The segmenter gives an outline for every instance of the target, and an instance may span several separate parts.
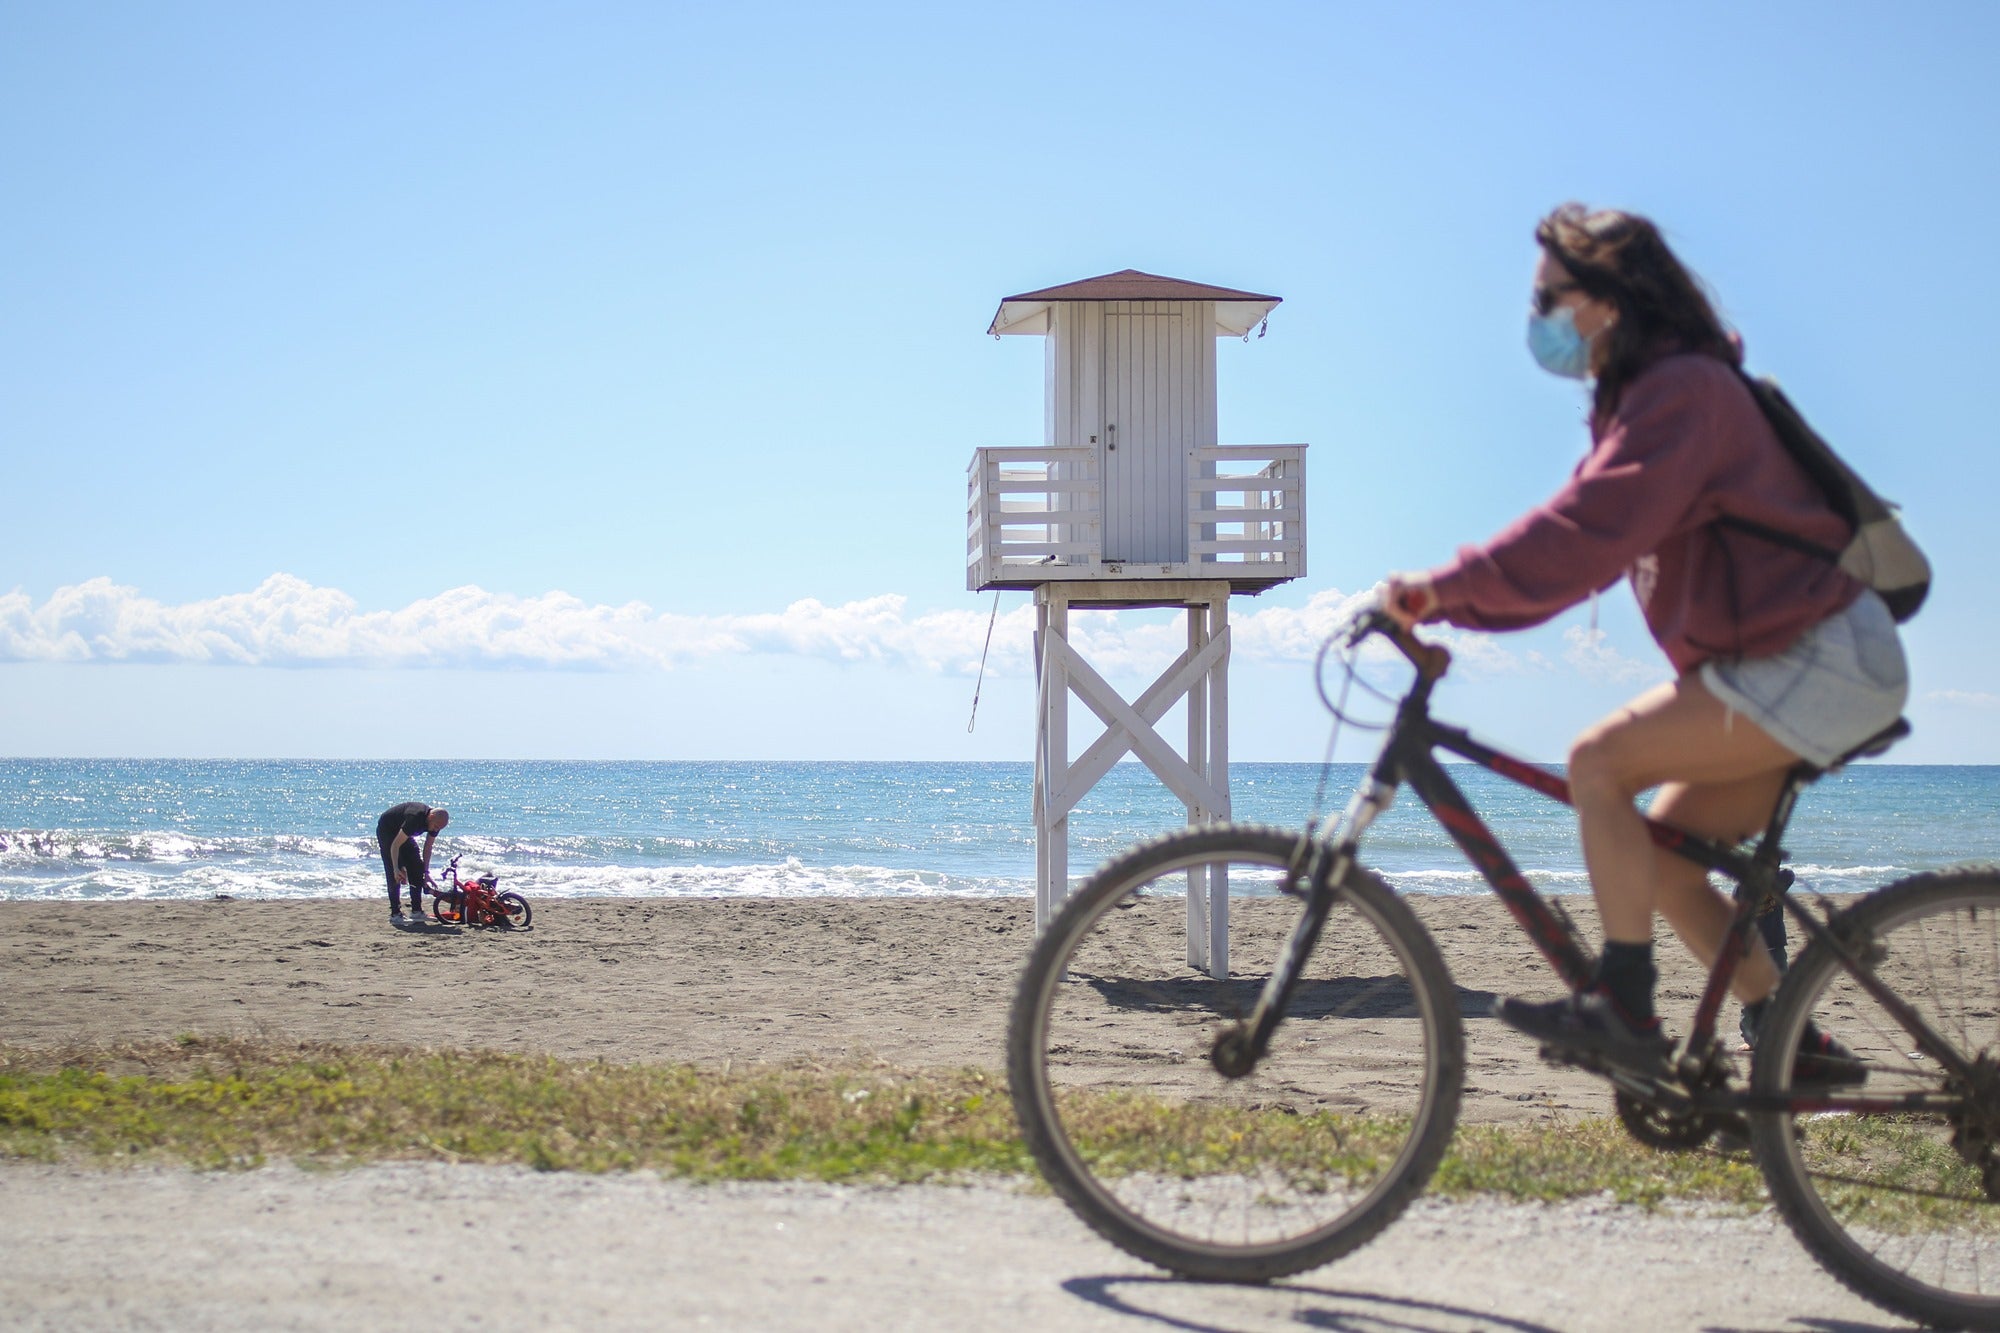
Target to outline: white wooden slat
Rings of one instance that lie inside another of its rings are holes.
[[[1215,809],[1227,803],[1203,775],[1194,771],[1079,654],[1065,642],[1052,639],[1053,657],[1060,660],[1071,690],[1108,726],[1122,726],[1130,736],[1133,751],[1183,801]]]
[[[1271,479],[1232,477],[1199,477],[1189,480],[1189,490],[1199,493],[1289,493],[1298,490],[1296,479],[1290,478]]]
[[[1212,550],[1298,550],[1298,538],[1294,536],[1255,536],[1247,532],[1241,536],[1222,536],[1201,544]]]
[[[1094,549],[1093,543],[1003,533],[990,540],[987,549],[995,556],[1006,557],[1049,554],[1079,556],[1091,553]]]
[[[1225,508],[1192,510],[1190,514],[1191,521],[1201,523],[1238,523],[1269,524],[1303,521],[1300,513],[1295,507],[1264,509],[1252,507],[1229,507]]]
[[[1208,444],[1200,447],[1198,452],[1201,457],[1213,461],[1221,461],[1229,459],[1293,459],[1301,457],[1307,446],[1303,444],[1240,445]]]
[[[1095,496],[1099,489],[1099,484],[1094,480],[1024,481],[996,482],[990,491],[996,496],[1035,495],[1039,494],[1054,496],[1062,495]]]
[[[1229,646],[1226,640],[1219,643],[1212,641],[1175,659],[1132,705],[1135,714],[1149,724],[1157,722],[1202,678],[1226,658]],[[1070,767],[1070,779],[1055,797],[1064,813],[1073,808],[1106,773],[1132,748],[1128,729],[1111,725]]]
[[[1087,447],[994,446],[975,450],[967,481],[967,587],[978,589],[999,581],[1062,582],[1221,577],[1259,587],[1301,576],[1305,567],[1303,446],[1203,446],[1181,450],[1187,473],[1243,468],[1241,475],[1183,475],[1177,482],[1182,506],[1180,553],[1170,560],[1113,559],[1104,534],[1118,524],[1121,505],[1158,508],[1157,492],[1141,506],[1139,495],[1114,495],[1102,472],[1116,454]],[[1132,327],[1143,324],[1158,334],[1168,321],[1129,319],[1107,336],[1129,342],[1148,336]],[[1131,410],[1169,421],[1173,404],[1147,403],[1143,394],[1128,398]],[[1171,367],[1174,349],[1155,338],[1156,360]],[[1128,530],[1138,521],[1137,508],[1127,511]]]

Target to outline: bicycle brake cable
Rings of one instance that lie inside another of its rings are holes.
[[[1353,676],[1351,665],[1342,686],[1339,706],[1329,705],[1333,720],[1320,768],[1318,781],[1307,824],[1308,831],[1316,826],[1324,813],[1324,801],[1339,734],[1346,719],[1343,711]]]

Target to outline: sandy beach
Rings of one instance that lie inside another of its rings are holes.
[[[1024,899],[816,899],[543,900],[528,932],[392,929],[379,902],[0,903],[0,1029],[8,1042],[35,1045],[165,1038],[187,1033],[488,1048],[617,1061],[692,1062],[882,1059],[903,1067],[1001,1069],[1005,1018],[1020,964],[1032,939],[1032,904]],[[1544,1066],[1530,1044],[1486,1017],[1495,994],[1559,994],[1553,974],[1492,898],[1415,898],[1456,979],[1467,1026],[1469,1064],[1463,1118],[1472,1122],[1609,1112],[1609,1094],[1592,1078]],[[1691,1010],[1701,977],[1675,942],[1661,941],[1662,1007],[1671,1016]],[[1236,958],[1247,967],[1258,957],[1255,914],[1239,908]],[[1588,902],[1568,901],[1588,939],[1596,938]]]
[[[276,1166],[248,1173],[0,1165],[0,1246],[18,1259],[0,1275],[0,1323],[25,1328],[601,1327],[1219,1329],[1394,1326],[1435,1330],[1899,1328],[1823,1275],[1774,1218],[1652,1214],[1589,1201],[1565,1207],[1428,1201],[1350,1260],[1261,1290],[1174,1283],[1089,1235],[1055,1200],[1012,1181],[974,1187],[694,1186],[641,1174],[603,1177],[425,1163],[331,1172]],[[1027,900],[674,900],[539,902],[530,932],[393,930],[377,902],[0,903],[0,1021],[11,1044],[113,1043],[188,1033],[482,1047],[619,1061],[776,1062],[882,1058],[902,1066],[1001,1068],[1005,1013],[1033,924]],[[1584,1076],[1550,1069],[1484,1014],[1494,993],[1553,991],[1551,974],[1492,900],[1435,897],[1416,901],[1458,981],[1470,1055],[1464,1119],[1494,1121],[1607,1113],[1609,1094]],[[1690,1008],[1699,973],[1669,944],[1661,994],[1673,1013]],[[1247,963],[1261,926],[1245,911],[1236,940]]]

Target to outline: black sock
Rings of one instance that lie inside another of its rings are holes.
[[[1743,1015],[1739,1028],[1747,1043],[1754,1049],[1763,1020],[1771,1002],[1768,996],[1763,1000],[1742,1004]]]
[[[1598,980],[1628,1020],[1641,1025],[1650,1024],[1655,1018],[1653,996],[1657,975],[1653,959],[1653,943],[1629,943],[1606,941],[1598,969]]]

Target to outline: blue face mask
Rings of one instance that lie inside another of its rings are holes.
[[[1528,347],[1537,363],[1552,374],[1573,379],[1587,379],[1589,341],[1576,329],[1573,309],[1561,306],[1548,316],[1530,312],[1527,334]]]

